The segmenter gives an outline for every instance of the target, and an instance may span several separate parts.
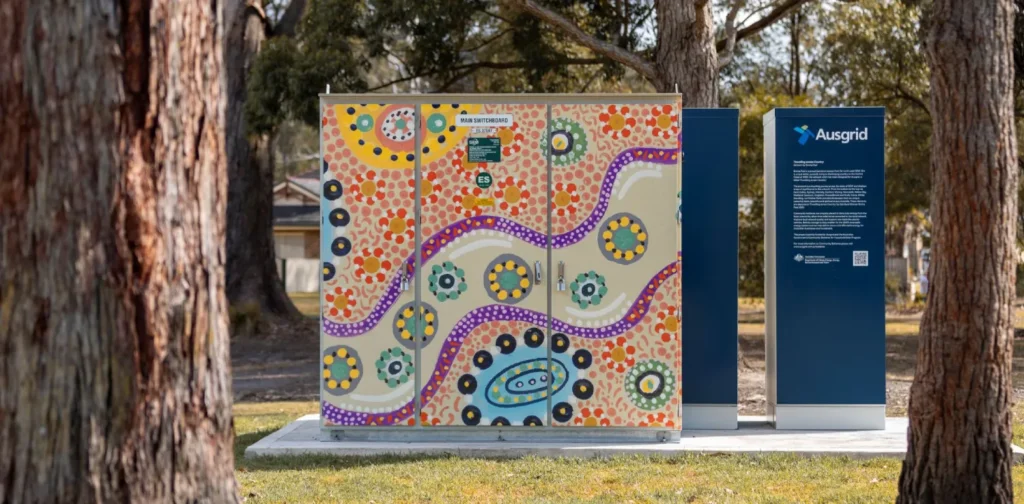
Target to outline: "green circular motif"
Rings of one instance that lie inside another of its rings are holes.
[[[346,395],[356,388],[363,374],[362,364],[358,354],[353,348],[342,345],[326,348],[322,355],[322,384],[324,391],[333,395]]]
[[[355,123],[357,128],[361,131],[365,133],[371,131],[374,125],[374,120],[372,116],[368,114],[363,114],[357,118]]]
[[[599,305],[603,298],[608,292],[605,281],[605,277],[592,270],[585,273],[579,274],[573,282],[569,285],[572,295],[572,301],[578,305],[581,309],[585,309],[591,306]]]
[[[662,362],[655,360],[645,360],[639,362],[627,372],[625,379],[625,388],[630,401],[639,408],[648,411],[660,409],[666,406],[672,398],[676,390],[676,376],[669,366]]]
[[[434,265],[431,269],[431,273],[428,277],[428,287],[431,293],[435,295],[439,301],[455,300],[469,288],[465,280],[465,272],[452,263],[447,261],[439,265]]]
[[[511,291],[519,286],[520,276],[513,271],[506,271],[501,272],[498,276],[498,284],[502,289]]]
[[[447,121],[443,114],[432,114],[427,120],[426,124],[429,131],[435,134],[438,134],[443,132],[447,126]]]
[[[633,248],[637,244],[636,234],[627,228],[620,228],[613,233],[612,243],[620,250],[625,250]]]
[[[551,148],[551,158],[553,166],[568,166],[580,160],[586,153],[588,145],[586,131],[578,122],[565,118],[554,118],[551,123],[551,138],[549,142],[547,132],[543,133],[541,139],[541,149],[546,156]]]
[[[395,388],[410,381],[415,371],[415,367],[413,364],[413,356],[407,352],[403,351],[401,347],[395,347],[381,352],[379,358],[375,364],[378,379],[382,381],[390,388]]]

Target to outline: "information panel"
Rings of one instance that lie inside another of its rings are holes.
[[[766,350],[769,414],[779,429],[884,428],[885,399],[884,252],[884,108],[835,108],[831,109],[775,109],[764,116],[765,155],[766,275]]]

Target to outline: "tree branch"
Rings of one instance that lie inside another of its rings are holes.
[[[526,68],[530,66],[529,62],[522,61],[504,62],[495,62],[485,61],[466,64],[444,69],[437,69],[392,80],[367,90],[367,92],[374,92],[391,86],[397,84],[410,81],[419,78],[428,77],[442,72],[446,70],[456,72],[461,72],[470,70],[462,75],[456,73],[456,78],[462,78],[477,70],[485,68],[502,70],[509,69]],[[601,58],[568,58],[561,60],[555,62],[562,65],[579,65],[602,64],[608,61]],[[442,86],[447,88],[455,82],[450,80]]]
[[[908,101],[922,110],[926,115],[931,116],[930,106],[924,102],[924,100],[913,93],[901,82],[894,84],[893,89],[898,97]]]
[[[633,69],[643,76],[652,81],[656,79],[656,73],[653,65],[635,53],[610,43],[600,40],[585,32],[572,21],[557,13],[539,5],[532,0],[502,0],[510,7],[533,16],[545,23],[557,28],[581,45],[588,48],[597,53]]]
[[[462,51],[469,52],[474,52],[486,46],[505,35],[513,31],[513,28],[508,28],[503,30],[491,37],[486,39],[475,46],[471,48],[465,49]]]
[[[277,24],[273,28],[271,36],[294,36],[299,22],[303,15],[308,0],[291,0],[288,5]]]
[[[725,47],[720,51],[718,61],[718,68],[720,70],[729,64],[733,58],[734,54],[737,34],[737,30],[735,21],[740,9],[745,6],[747,0],[735,0],[730,10],[727,15],[725,23]]]
[[[758,34],[766,28],[770,26],[783,17],[791,10],[813,0],[784,0],[767,14],[750,25],[737,30],[733,43],[748,37]],[[728,41],[724,39],[717,42],[716,49],[720,52],[726,49]]]

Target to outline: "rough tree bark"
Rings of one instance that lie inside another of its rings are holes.
[[[675,92],[677,88],[682,95],[684,107],[694,107],[713,108],[718,107],[718,78],[719,69],[711,2],[707,0],[656,0],[655,5],[658,24],[657,45],[654,58],[655,74],[652,83],[659,92]]]
[[[293,0],[283,15],[277,31],[269,29],[265,13],[255,4],[247,4],[225,11],[228,28],[225,58],[227,82],[227,131],[226,148],[228,164],[227,275],[226,287],[228,300],[234,307],[249,307],[257,312],[288,318],[297,318],[301,315],[286,293],[277,270],[273,232],[273,201],[274,169],[270,135],[252,136],[248,134],[244,111],[250,67],[268,36],[276,33],[293,34],[305,4],[305,0]]]
[[[0,502],[235,502],[228,334],[223,285],[225,178],[221,3],[214,0],[40,0],[3,3],[0,13],[0,201]]]
[[[1009,503],[1013,501],[1011,434],[1011,372],[1018,174],[1013,116],[1013,61],[1011,52],[1013,11],[1012,0],[934,1],[925,45],[931,66],[931,106],[933,122],[932,162],[932,251],[929,301],[922,320],[916,373],[910,399],[909,446],[899,483],[899,502],[990,502]]]

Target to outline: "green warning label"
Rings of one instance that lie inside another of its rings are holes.
[[[478,163],[483,162],[492,163],[501,161],[501,148],[500,139],[495,137],[472,137],[467,140],[468,151],[467,155],[469,163]]]

